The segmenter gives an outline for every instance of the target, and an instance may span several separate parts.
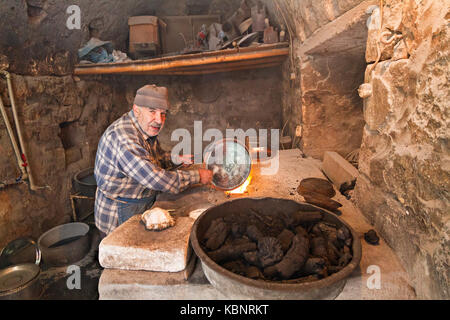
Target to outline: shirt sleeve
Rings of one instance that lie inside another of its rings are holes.
[[[173,167],[179,164],[176,164],[172,161],[171,152],[167,151],[165,151],[162,149],[158,140],[156,140],[157,145],[156,146],[156,151],[163,156],[162,157],[162,158],[164,162],[168,169],[169,168]]]
[[[175,166],[176,165],[172,160],[171,156],[171,152],[163,152],[164,161],[168,164]]]
[[[156,165],[149,160],[147,150],[134,141],[126,141],[126,143],[120,143],[118,150],[118,162],[121,169],[127,175],[139,183],[152,190],[177,194],[185,189],[190,185],[200,183],[200,176],[197,170],[187,171],[183,171],[179,170],[175,171],[168,171],[161,168]]]

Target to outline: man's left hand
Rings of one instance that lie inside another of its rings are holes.
[[[177,163],[180,164],[189,165],[193,164],[193,155],[185,155],[179,156],[178,154],[177,159]]]

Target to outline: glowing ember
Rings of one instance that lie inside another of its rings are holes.
[[[249,185],[252,179],[252,175],[250,174],[246,181],[239,187],[235,189],[228,191],[224,192],[227,194],[243,194],[246,192],[247,188]]]

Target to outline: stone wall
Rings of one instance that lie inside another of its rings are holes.
[[[22,236],[30,236],[36,239],[45,231],[58,224],[70,221],[72,213],[69,200],[73,174],[83,169],[93,166],[99,137],[109,124],[127,110],[126,103],[119,84],[106,84],[96,81],[74,81],[71,76],[57,77],[47,76],[35,77],[14,75],[12,78],[16,103],[28,154],[28,160],[35,184],[43,189],[31,191],[26,183],[4,186],[0,190],[0,248],[9,241]],[[19,177],[18,167],[4,123],[3,118],[0,122],[1,152],[0,168],[11,168],[11,171],[1,171],[0,181],[12,182]],[[10,112],[10,103],[5,93],[1,98]],[[0,87],[5,89],[5,82],[1,80]]]
[[[450,1],[385,0],[383,30],[389,29],[399,35],[391,45],[382,45],[382,59],[370,74],[373,63],[369,65],[366,74],[366,82],[371,84],[372,95],[364,101],[365,126],[359,161],[360,176],[357,181],[355,195],[357,204],[397,254],[410,274],[419,298],[449,299],[450,215],[450,187],[449,99],[449,35],[448,24]],[[368,41],[367,63],[372,63],[376,58],[376,32],[371,32]]]
[[[169,98],[171,106],[164,128],[159,137],[163,147],[169,150],[179,141],[171,141],[171,136],[173,131],[180,128],[187,129],[194,137],[194,121],[202,121],[202,132],[214,128],[221,130],[225,138],[226,129],[241,129],[245,131],[251,128],[258,129],[280,129],[282,116],[280,107],[282,98],[281,87],[281,69],[277,68],[233,72],[199,76],[187,76],[171,77],[167,76],[153,77],[144,76],[140,77],[114,76],[117,81],[124,84],[124,94],[127,106],[131,106],[137,89],[149,83],[167,87],[169,91]],[[202,145],[206,146],[207,142]]]
[[[364,55],[367,30],[365,26],[366,18],[362,18],[356,21],[350,11],[365,1],[360,0],[348,1],[286,1],[273,2],[269,7],[276,15],[278,23],[287,24],[293,36],[291,60],[285,63],[283,82],[283,121],[286,125],[285,134],[294,138],[297,126],[301,126],[302,138],[296,138],[296,145],[300,147],[305,155],[321,159],[325,150],[333,150],[344,156],[360,147],[363,127],[362,101],[357,94],[357,87],[362,83],[365,64]],[[304,47],[311,42],[316,42],[319,50],[312,45],[313,52],[305,52]],[[336,34],[330,41],[322,41],[321,34]],[[336,33],[335,22],[347,26],[340,33]]]
[[[354,150],[360,147],[364,123],[362,111],[362,101],[358,95],[356,90],[363,81],[363,70],[365,65],[363,56],[332,54],[325,56],[321,55],[311,56],[304,60],[301,69],[302,114],[303,134],[301,148],[306,155],[321,159],[325,151],[336,151],[344,157]]]

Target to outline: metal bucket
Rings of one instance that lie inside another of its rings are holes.
[[[279,299],[296,300],[319,299],[335,299],[342,291],[350,274],[358,267],[361,259],[361,246],[359,235],[344,221],[327,210],[308,204],[286,199],[264,198],[242,198],[226,202],[222,204],[208,209],[194,223],[191,233],[191,244],[202,264],[203,270],[210,283],[224,294],[234,299]],[[323,220],[333,223],[339,227],[346,226],[351,232],[353,239],[352,249],[354,258],[340,271],[320,280],[302,283],[285,283],[270,281],[256,280],[241,276],[225,269],[212,260],[200,246],[205,233],[213,220],[251,209],[256,210],[262,214],[272,214],[281,210],[287,213],[301,211],[319,211],[323,213]]]
[[[76,222],[58,226],[44,233],[38,240],[38,244],[42,254],[42,259],[45,264],[51,266],[65,266],[83,259],[90,249],[89,228],[88,224]]]

